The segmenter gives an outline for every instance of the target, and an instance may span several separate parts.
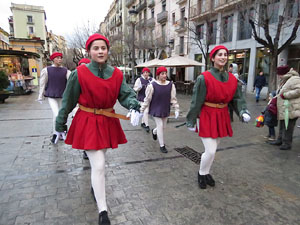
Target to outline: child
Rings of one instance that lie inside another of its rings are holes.
[[[277,96],[276,98],[275,93],[273,90],[273,92],[269,94],[269,102],[267,106],[263,112],[262,112],[264,115],[264,123],[267,125],[269,129],[269,134],[264,138],[268,138],[269,141],[274,141],[275,139],[275,127],[276,127],[278,123],[277,116]]]

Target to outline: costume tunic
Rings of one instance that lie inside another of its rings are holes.
[[[98,108],[103,109],[112,108],[118,99],[121,105],[128,109],[139,109],[139,104],[136,98],[135,92],[126,84],[125,79],[121,71],[106,64],[104,64],[100,68],[98,63],[93,61],[90,64],[77,67],[77,70],[73,71],[68,82],[67,87],[64,93],[63,98],[62,107],[56,121],[56,130],[61,132],[66,130],[66,123],[68,115],[72,110],[76,106],[77,102],[82,105],[89,108]],[[92,113],[86,112],[79,109],[73,120],[65,142],[72,145],[72,148],[88,150],[97,150],[107,148],[117,148],[119,144],[127,143],[125,136],[121,127],[119,119],[108,117],[101,115],[96,115]]]
[[[205,105],[203,105],[201,110],[201,114],[199,117],[199,136],[204,137],[218,138],[219,137],[232,136],[232,130],[230,122],[230,118],[228,108],[228,106],[221,108],[216,108]],[[236,91],[237,87],[237,80],[233,74],[229,73],[228,81],[224,82],[218,81],[210,72],[206,71],[203,74],[205,80],[206,90],[205,102],[216,103],[218,104],[223,103],[229,103],[232,99]]]
[[[240,86],[237,87],[237,81],[233,75],[225,71],[220,71],[216,68],[212,67],[209,71],[211,76],[206,76],[202,74],[198,76],[194,86],[192,100],[191,104],[190,109],[187,115],[187,127],[193,127],[196,123],[197,118],[200,118],[199,136],[204,137],[208,137],[215,138],[220,137],[231,136],[232,134],[231,125],[229,129],[228,121],[230,120],[228,112],[228,106],[222,109],[215,109],[211,107],[204,105],[205,101],[209,102],[218,103],[227,103],[232,106],[235,112],[241,117],[243,113],[249,113],[247,109],[246,103],[241,90]],[[220,113],[210,115],[211,111],[216,111],[214,110],[219,110]],[[226,117],[226,122],[222,120]],[[204,115],[202,117],[202,110],[204,110],[203,113]],[[210,121],[213,119],[215,121]],[[206,132],[205,129],[208,129]],[[209,123],[209,127],[207,127]],[[213,125],[216,124],[217,126]]]

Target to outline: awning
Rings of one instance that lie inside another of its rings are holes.
[[[0,49],[0,55],[10,56],[8,55],[15,56],[20,56],[28,58],[34,56],[32,57],[40,58],[40,55],[36,53],[32,52],[24,51],[10,50],[6,50]]]
[[[134,67],[138,68],[139,66],[139,68],[144,67],[157,67],[157,65],[158,63],[164,61],[156,58],[155,59],[142,63]]]
[[[158,63],[157,62],[157,66],[175,67],[187,67],[200,66],[204,66],[204,64],[189,58],[181,56],[176,55],[169,58],[163,60]]]

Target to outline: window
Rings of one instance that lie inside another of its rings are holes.
[[[201,25],[197,25],[196,28],[196,34],[198,39],[203,39],[204,33],[204,24],[199,24]]]
[[[175,16],[175,12],[173,13],[172,14],[172,23],[173,25],[176,24]]]
[[[201,0],[200,3],[200,12],[203,13],[206,11],[206,2],[208,1],[204,0]]]
[[[217,27],[217,20],[213,20],[215,21],[211,21],[209,25],[209,33],[210,31],[209,36],[211,36],[207,39],[210,40],[210,44],[216,44]]]
[[[288,8],[288,17],[293,18],[297,18],[299,10],[299,0],[288,0],[287,6]]]
[[[243,11],[244,12],[239,12],[239,16],[238,21],[239,21],[238,36],[238,40],[250,39],[252,34],[252,28],[249,22],[249,19],[253,18],[255,11],[253,8],[252,9]]]
[[[278,17],[280,2],[281,1],[277,0],[275,1],[274,2],[274,3],[268,5],[268,10],[269,22],[270,24],[278,22]]]
[[[33,23],[33,17],[29,15],[27,17],[27,22],[29,23]]]
[[[155,16],[154,12],[154,8],[152,8],[151,11],[151,18],[154,18],[154,14]]]
[[[163,0],[162,3],[162,11],[166,11],[166,0]]]
[[[233,15],[231,15],[224,17],[222,20],[222,31],[221,42],[228,42],[232,41],[232,37],[233,23]]]
[[[184,36],[180,37],[180,45],[179,54],[184,54],[184,37],[182,37]]]
[[[212,10],[218,6],[219,4],[219,0],[211,0],[211,8]]]
[[[30,26],[29,27],[29,34],[34,34],[34,27]]]

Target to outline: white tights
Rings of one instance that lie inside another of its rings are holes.
[[[153,133],[156,134],[157,134],[158,140],[161,147],[164,146],[164,138],[163,131],[166,127],[168,117],[167,119],[167,117],[163,118],[157,117],[153,117],[155,121],[156,125],[156,128],[154,128]]]
[[[199,174],[201,175],[205,175],[209,174],[215,155],[217,148],[220,142],[220,140],[219,138],[215,139],[211,138],[205,138],[201,137],[205,150],[201,157],[200,167]]]
[[[96,200],[99,213],[102,211],[107,211],[106,197],[105,190],[105,157],[106,149],[101,149],[103,150],[90,150],[86,151],[86,152],[88,156],[91,167],[91,182]]]
[[[53,134],[55,134],[55,128],[56,118],[58,114],[60,107],[61,109],[62,103],[62,98],[49,98],[48,96],[48,101],[53,114],[53,126],[52,131],[53,129]]]
[[[142,123],[145,123],[146,126],[149,126],[149,119],[148,121],[149,113],[148,115],[149,111],[149,107],[146,107],[144,111],[142,119]]]

